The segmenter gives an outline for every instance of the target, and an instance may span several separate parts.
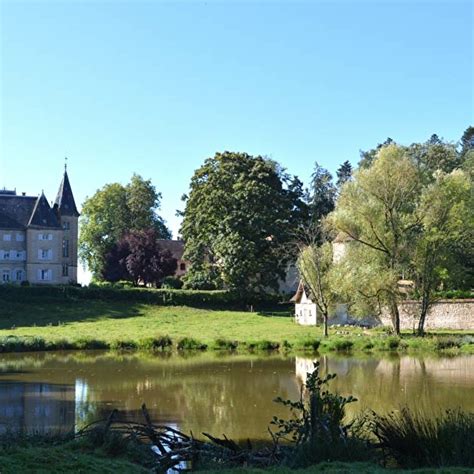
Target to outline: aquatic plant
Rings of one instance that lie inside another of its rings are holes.
[[[372,430],[386,456],[394,460],[400,468],[459,466],[474,467],[474,413],[465,413],[459,410],[447,410],[438,417],[432,418],[421,413],[404,408],[397,412],[393,412],[385,416],[374,415]]]

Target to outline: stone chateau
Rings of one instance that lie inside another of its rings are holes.
[[[0,283],[19,283],[26,281],[32,284],[65,284],[77,282],[77,259],[78,221],[79,213],[76,207],[66,168],[54,203],[51,207],[43,192],[40,196],[27,196],[23,192],[20,196],[16,191],[0,190]]]

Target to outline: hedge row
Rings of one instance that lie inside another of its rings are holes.
[[[273,295],[241,295],[235,292],[220,290],[209,291],[199,290],[158,289],[138,288],[120,288],[93,286],[86,287],[68,286],[30,286],[0,285],[0,299],[25,302],[41,300],[48,300],[61,301],[74,299],[79,300],[124,301],[166,306],[183,306],[213,308],[243,308],[253,305],[259,308],[272,307],[280,302],[280,297]]]

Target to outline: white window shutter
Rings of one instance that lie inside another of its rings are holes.
[[[2,250],[0,250],[0,259],[3,259],[4,257],[4,251]]]
[[[42,259],[42,250],[40,249],[38,249],[38,259]]]
[[[48,240],[52,240],[53,239],[53,235],[51,234],[52,233],[48,234]]]
[[[52,280],[52,270],[48,270],[48,280]]]
[[[52,259],[52,255],[53,255],[52,249],[48,249],[48,259],[52,260],[50,259]]]

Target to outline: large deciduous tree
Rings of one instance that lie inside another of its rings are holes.
[[[474,253],[474,189],[472,180],[466,172],[459,169],[448,174],[441,172],[437,173],[435,181],[426,187],[423,191],[417,212],[420,224],[414,244],[412,258],[413,272],[417,290],[420,297],[420,312],[418,326],[418,334],[423,335],[425,323],[428,311],[435,298],[435,292],[443,282],[453,279],[453,273],[465,270],[461,260],[458,256],[462,254],[465,260],[472,260]]]
[[[116,243],[106,255],[105,263],[103,269],[102,278],[108,281],[129,280],[136,284],[159,286],[165,277],[174,274],[177,266],[177,261],[168,250],[163,249],[159,243],[159,233],[153,229],[146,230],[136,230],[126,234]]]
[[[170,238],[171,235],[163,220],[157,213],[160,207],[161,194],[157,192],[151,181],[134,174],[126,187],[118,183],[107,184],[84,202],[81,215],[79,248],[81,261],[85,262],[96,278],[100,278],[104,268],[105,258],[107,254],[123,235],[132,230],[139,230],[154,229],[161,238]]]
[[[337,206],[330,219],[334,228],[350,237],[357,246],[363,246],[364,250],[357,253],[357,259],[354,263],[359,271],[370,271],[372,277],[379,277],[374,281],[369,275],[370,287],[365,284],[367,278],[353,278],[354,293],[365,295],[388,306],[395,332],[400,333],[400,321],[398,308],[399,294],[397,282],[406,264],[407,254],[406,250],[415,231],[417,223],[412,218],[420,190],[419,172],[403,148],[392,144],[381,148],[370,167],[361,169],[355,173],[353,180],[344,186],[338,200]]]
[[[331,283],[330,273],[332,268],[333,258],[333,248],[330,242],[325,242],[320,245],[314,242],[301,248],[297,262],[298,269],[302,279],[305,284],[310,290],[312,299],[315,303],[321,315],[323,316],[324,336],[328,336],[328,325],[329,313],[337,298],[336,294]]]
[[[279,277],[283,279],[288,262],[294,257],[287,247],[295,230],[307,216],[307,208],[304,202],[301,181],[288,175],[274,161],[258,156],[254,157],[245,153],[224,152],[207,159],[201,167],[196,170],[191,180],[189,196],[185,197],[185,207],[181,232],[186,244],[185,257],[192,263],[184,284],[191,288],[196,281],[219,287],[234,289],[244,292],[277,289]]]

